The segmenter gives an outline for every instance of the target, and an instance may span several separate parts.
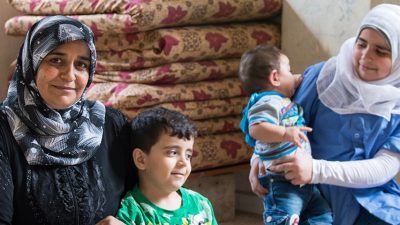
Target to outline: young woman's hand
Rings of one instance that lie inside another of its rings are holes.
[[[258,157],[254,158],[251,165],[251,169],[249,175],[249,179],[252,191],[258,196],[262,198],[264,195],[268,193],[268,190],[263,187],[260,183],[258,179],[259,176],[265,174],[265,168],[264,166]]]
[[[312,167],[313,159],[309,155],[302,153],[286,156],[278,159],[274,161],[269,169],[274,172],[280,173],[283,172],[286,179],[290,181],[292,184],[297,185],[307,184],[311,182],[312,176]]]
[[[312,130],[312,128],[308,127],[298,127],[295,126],[291,127],[285,127],[285,131],[283,139],[285,141],[291,142],[293,143],[300,148],[302,148],[302,144],[301,140],[303,140],[305,142],[309,142],[307,137],[305,133],[303,132],[311,132]]]
[[[107,217],[95,224],[98,225],[123,225],[125,224],[116,218],[112,216],[107,216]]]

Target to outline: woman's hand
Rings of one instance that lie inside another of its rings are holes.
[[[257,157],[255,158],[254,158],[252,163],[251,165],[251,169],[249,175],[249,179],[251,186],[252,191],[258,196],[261,197],[268,193],[268,190],[263,187],[260,183],[258,179],[259,176],[265,174],[265,168],[264,166],[258,157]]]
[[[307,184],[311,182],[312,176],[312,167],[313,159],[309,156],[303,153],[287,156],[274,160],[270,168],[271,171],[279,173],[282,172],[285,174],[285,178],[290,181],[294,185],[298,185]]]
[[[124,225],[124,223],[112,216],[107,216],[107,217],[95,224],[98,225]]]

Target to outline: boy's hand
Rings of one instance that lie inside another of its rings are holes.
[[[300,85],[304,77],[302,74],[295,74],[293,75],[295,78],[295,88],[297,89]]]
[[[292,127],[286,127],[283,139],[285,141],[291,142],[293,143],[300,148],[302,148],[301,140],[308,142],[308,139],[304,132],[311,132],[312,130],[312,128],[308,127],[298,127],[294,126]]]

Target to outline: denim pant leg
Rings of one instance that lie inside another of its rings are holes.
[[[367,211],[367,210],[362,207],[361,207],[359,216],[354,224],[355,225],[389,225],[389,223],[387,223],[381,220]]]
[[[317,186],[311,184],[303,187],[307,187],[310,192],[308,194],[311,198],[308,200],[306,208],[304,209],[300,218],[300,225],[331,225],[333,222],[333,217],[332,212],[328,203],[326,199],[322,195],[319,190]]]
[[[296,193],[298,186],[293,185],[287,181],[280,175],[274,175],[268,174],[259,178],[260,182],[264,187],[268,189],[268,193],[264,197],[264,214],[263,216],[265,225],[285,225],[298,224],[299,222],[300,214],[304,204],[302,197]]]

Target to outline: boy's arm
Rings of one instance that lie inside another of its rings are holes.
[[[131,195],[129,191],[128,194],[123,198],[121,202],[121,206],[117,213],[117,219],[121,221],[126,224],[132,224],[132,220],[136,222],[135,218],[136,219],[138,212],[140,212],[139,207],[138,209],[137,204],[132,195]]]
[[[258,140],[265,143],[282,142],[284,138],[286,131],[285,127],[277,125],[267,122],[262,122],[251,125],[249,129],[250,136],[257,140]]]
[[[211,211],[212,215],[212,220],[211,225],[218,225],[214,212],[213,207],[211,203],[207,198],[206,200],[208,201],[206,201]]]
[[[267,122],[262,122],[251,125],[249,129],[250,136],[257,140],[265,143],[284,142],[284,141],[293,142],[296,146],[301,147],[301,140],[308,142],[308,140],[304,132],[310,132],[313,130],[308,127],[286,127],[277,125]]]

